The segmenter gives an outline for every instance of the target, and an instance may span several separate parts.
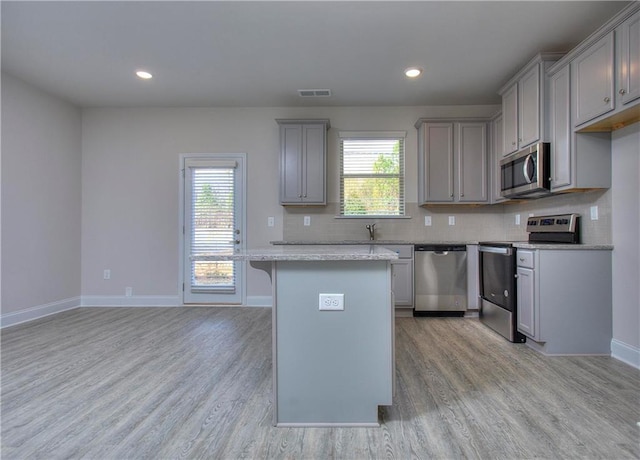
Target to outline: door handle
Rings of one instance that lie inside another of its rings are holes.
[[[531,183],[533,179],[529,174],[529,166],[530,164],[534,166],[533,162],[533,158],[531,154],[527,155],[527,156],[523,165],[523,172],[524,176],[527,181],[527,183]]]

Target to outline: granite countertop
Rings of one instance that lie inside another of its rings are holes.
[[[283,245],[287,246],[292,245],[377,245],[403,245],[430,244],[461,245],[478,244],[478,241],[432,241],[418,240],[414,241],[408,240],[354,240],[332,241],[323,241],[271,241],[270,244],[278,246]]]
[[[515,242],[514,242],[513,245],[515,248],[524,249],[547,250],[613,250],[613,245],[595,244],[566,244],[544,243]]]
[[[348,246],[372,246],[405,245],[425,244],[468,245],[478,245],[479,241],[426,241],[422,240],[418,241],[398,240],[346,240],[342,241],[271,241],[270,244],[277,246],[298,246],[302,245],[311,246],[337,246],[341,247]],[[538,250],[613,250],[613,245],[607,244],[566,244],[544,243],[530,243],[527,241],[511,242],[514,248]]]
[[[398,259],[398,254],[378,245],[362,245],[324,244],[320,245],[314,244],[304,245],[282,245],[263,248],[245,249],[234,252],[214,254],[207,254],[191,257],[192,260],[207,261],[241,260],[256,261],[328,261],[351,260],[393,260]]]

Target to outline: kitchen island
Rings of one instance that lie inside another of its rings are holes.
[[[391,260],[399,258],[396,253],[376,245],[347,245],[280,246],[229,253],[198,256],[197,260],[241,260],[267,272],[271,278],[273,297],[272,320],[274,426],[378,426],[378,406],[392,404],[394,373],[394,312],[391,287]]]

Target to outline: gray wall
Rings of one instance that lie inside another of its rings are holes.
[[[460,107],[357,108],[176,108],[122,109],[98,108],[83,110],[82,213],[82,298],[98,302],[124,295],[127,285],[133,288],[134,296],[158,296],[168,303],[178,294],[178,220],[179,154],[184,153],[246,153],[248,166],[247,245],[251,247],[267,246],[270,241],[282,239],[284,210],[278,203],[279,130],[275,118],[330,118],[329,199],[337,200],[337,131],[342,130],[404,130],[408,131],[407,148],[411,153],[407,169],[415,172],[417,136],[413,125],[420,116],[487,116],[498,110],[496,106]],[[247,277],[247,301],[271,295],[269,279],[264,272],[249,267]],[[407,183],[407,196],[417,197],[415,174]],[[275,216],[276,226],[271,228],[266,225],[268,216]],[[102,280],[105,268],[111,269],[111,280]],[[312,228],[319,230],[323,228],[314,218]],[[303,208],[315,212],[325,212],[315,208]]]
[[[2,240],[2,278],[1,311],[3,315],[49,304],[80,304],[80,294],[81,142],[81,110],[3,73],[2,78],[2,167],[1,188]]]

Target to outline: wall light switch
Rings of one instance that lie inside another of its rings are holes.
[[[425,216],[424,221],[424,225],[427,226],[431,226],[432,224],[432,220],[431,216]]]
[[[268,227],[274,227],[275,223],[275,220],[273,216],[269,216],[268,219],[268,224],[267,222]]]
[[[598,220],[598,206],[591,206],[590,209],[590,216],[591,220]]]
[[[515,225],[520,225],[521,221],[521,217],[520,214],[516,214],[515,217]]]
[[[454,226],[455,224],[455,216],[448,216],[448,223],[450,226]]]
[[[310,226],[311,224],[311,220],[310,216],[304,216],[303,222],[304,224],[304,226]]]
[[[110,269],[105,269],[103,272],[103,279],[106,280],[110,280],[111,276],[111,272]]]

